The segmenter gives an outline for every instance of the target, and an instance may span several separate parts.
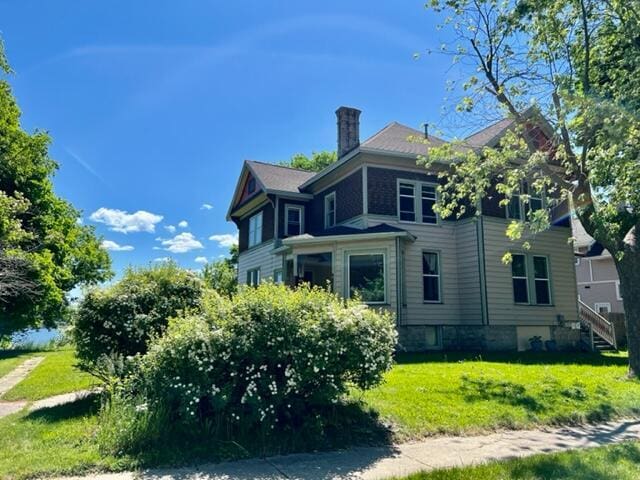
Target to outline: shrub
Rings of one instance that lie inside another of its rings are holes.
[[[122,384],[122,394],[142,410],[162,412],[163,421],[175,425],[217,425],[216,431],[249,431],[287,428],[294,430],[301,425],[318,419],[318,412],[338,402],[351,385],[365,390],[381,383],[384,374],[391,366],[396,337],[392,314],[375,311],[354,302],[345,302],[319,288],[302,287],[296,290],[264,283],[257,288],[243,288],[231,300],[211,293],[206,300],[206,314],[171,321],[166,334],[153,341],[147,354],[137,359],[133,374]]]
[[[199,312],[201,308],[203,289],[202,281],[194,274],[170,262],[144,268],[128,269],[121,280],[108,288],[91,290],[79,304],[75,317],[72,335],[77,348],[78,357],[86,368],[91,369],[107,358],[132,356],[139,353],[145,353],[150,339],[162,333],[166,328],[169,318],[175,316],[181,312]]]

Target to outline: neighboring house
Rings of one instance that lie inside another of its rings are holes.
[[[504,232],[511,218],[524,215],[524,206],[517,196],[508,208],[500,207],[498,193],[483,200],[479,216],[470,211],[460,219],[442,219],[432,210],[436,199],[437,171],[448,168],[444,163],[429,171],[415,163],[418,156],[427,154],[428,145],[409,137],[426,138],[430,145],[442,145],[442,140],[394,122],[361,143],[359,137],[359,110],[343,107],[338,110],[338,161],[317,174],[255,161],[245,161],[227,217],[239,228],[239,283],[256,284],[267,279],[292,285],[303,281],[330,287],[344,297],[359,296],[365,303],[389,309],[395,313],[401,346],[407,350],[447,348],[504,350],[529,348],[529,339],[536,335],[557,341],[559,347],[575,345],[579,339],[577,299],[573,251],[567,240],[572,235],[567,214],[547,231],[537,235],[527,252],[509,241]],[[465,139],[470,148],[495,145],[512,123],[505,119]],[[500,259],[507,250],[513,252],[514,263],[505,266]],[[532,201],[533,208],[545,208],[543,197]],[[541,128],[534,128],[535,139],[545,134]]]
[[[623,305],[618,274],[611,254],[586,233],[579,220],[572,218],[572,225],[575,253],[575,266],[579,299],[600,314],[612,313],[624,313]]]

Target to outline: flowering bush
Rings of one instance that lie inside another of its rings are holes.
[[[91,290],[82,300],[76,313],[72,333],[77,349],[78,357],[86,367],[93,367],[106,357],[124,357],[146,352],[147,345],[151,338],[162,333],[166,328],[169,318],[181,312],[201,312],[203,289],[202,281],[194,274],[177,266],[173,263],[165,263],[151,267],[127,270],[119,282],[108,288]]]
[[[270,284],[264,284],[256,288],[243,288],[231,299],[223,298],[213,293],[208,296],[204,314],[188,316],[171,322],[166,333],[153,341],[147,354],[137,359],[133,374],[123,383],[121,394],[130,399],[142,410],[170,412],[170,421],[185,424],[196,422],[201,424],[214,420],[248,429],[258,426],[269,429],[279,426],[293,426],[313,417],[317,409],[336,403],[351,385],[365,390],[380,383],[383,375],[391,366],[397,336],[391,314],[375,311],[355,302],[346,302],[319,288],[302,287],[296,290]]]

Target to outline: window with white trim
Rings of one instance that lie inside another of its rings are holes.
[[[336,198],[335,191],[331,193],[326,195],[324,199],[325,228],[329,228],[335,226],[336,222]]]
[[[533,256],[532,260],[533,262],[534,285],[535,297],[535,303],[538,305],[551,305],[551,294],[548,261],[547,257],[543,256]]]
[[[594,309],[597,313],[602,314],[606,314],[611,312],[611,304],[608,302],[598,302],[594,304]]]
[[[397,186],[398,220],[408,222],[415,222],[429,224],[438,224],[438,217],[434,209],[437,199],[437,186],[436,184],[404,180],[399,180]]]
[[[295,236],[299,235],[303,233],[303,207],[300,206],[286,205],[285,210],[285,236]]]
[[[519,304],[544,305],[552,305],[550,272],[548,258],[542,255],[528,255],[517,253],[519,254],[512,254],[512,260],[511,267],[513,291],[514,303]]]
[[[251,247],[260,244],[262,241],[262,223],[263,217],[262,212],[260,212],[249,219],[249,233],[248,246]]]
[[[385,257],[384,253],[365,253],[361,254],[348,254],[348,293],[350,298],[358,296],[364,303],[373,304],[386,302],[386,284]]]
[[[406,221],[415,222],[416,218],[415,193],[415,186],[411,183],[400,182],[398,187],[399,191],[399,219],[402,221]]]
[[[512,271],[512,278],[514,301],[516,303],[525,304],[529,303],[528,284],[527,267],[526,256],[522,254],[513,254],[512,257],[511,267]]]
[[[423,251],[422,256],[423,280],[423,301],[426,303],[441,303],[440,273],[440,265],[439,254],[436,252]]]
[[[247,285],[254,286],[258,286],[260,282],[260,268],[255,268],[257,269],[251,269],[247,271]]]
[[[273,280],[275,284],[282,284],[283,282],[283,269],[279,268],[281,269],[275,269],[274,272],[273,276]]]

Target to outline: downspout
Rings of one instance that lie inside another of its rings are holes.
[[[402,323],[402,289],[404,273],[402,270],[401,247],[401,241],[400,237],[396,237],[396,324],[399,325]]]
[[[478,259],[479,276],[482,324],[487,325],[489,324],[489,320],[487,300],[486,271],[485,246],[484,237],[483,216],[479,215],[477,218],[476,227],[477,237]]]

